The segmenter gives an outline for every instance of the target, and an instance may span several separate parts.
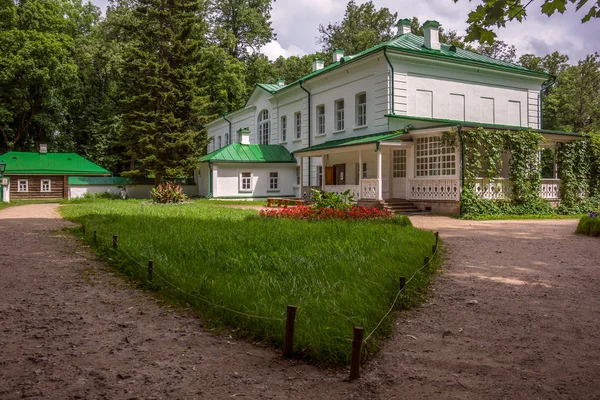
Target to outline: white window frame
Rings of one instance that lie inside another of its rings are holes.
[[[219,149],[222,148],[222,137],[220,136],[218,136],[218,147]]]
[[[300,174],[301,176],[300,166],[297,166],[296,169],[296,186],[300,186]]]
[[[362,167],[362,179],[367,179],[367,163],[365,162],[363,162]]]
[[[51,179],[41,179],[40,182],[40,192],[43,192],[48,193],[46,192],[51,192]],[[47,182],[47,188],[45,191],[44,186],[45,186],[45,182]]]
[[[316,107],[316,111],[317,119],[316,117],[317,125],[317,135],[325,135],[326,133],[326,121],[325,110],[325,106],[326,105],[322,104]]]
[[[252,186],[253,180],[253,176],[252,172],[248,171],[241,171],[239,175],[239,191],[242,192],[252,192],[253,190]],[[244,176],[245,174],[249,174],[249,176]],[[247,182],[245,181],[248,180]]]
[[[17,183],[17,192],[24,192],[22,193],[28,192],[28,179],[19,179]],[[22,188],[24,185],[24,191]]]
[[[267,109],[263,109],[259,114],[258,123],[258,143],[268,145],[269,143],[270,127],[270,123],[269,112]]]
[[[362,92],[355,95],[356,112],[355,128],[362,128],[367,126],[367,99],[366,92]],[[364,100],[361,101],[360,97],[364,96]]]
[[[345,127],[344,126],[344,98],[335,100],[334,105],[334,132],[343,132]]]
[[[269,187],[268,191],[272,192],[273,191],[278,191],[280,190],[279,185],[279,171],[270,171],[269,174]]]
[[[281,142],[283,143],[287,142],[287,115],[283,115],[282,117],[281,115]]]
[[[295,112],[294,116],[295,126],[295,139],[297,140],[301,139],[302,135],[302,115],[300,111],[296,112]]]
[[[316,186],[323,186],[323,166],[319,165],[317,165],[316,168]]]
[[[392,155],[392,178],[406,178],[407,167],[406,163],[407,159],[407,151],[402,149],[398,150],[393,150]]]
[[[429,136],[427,137],[417,138],[415,142],[415,177],[419,178],[434,177],[454,177],[457,175],[456,156],[456,148],[453,146],[445,146],[443,145],[441,136]]]

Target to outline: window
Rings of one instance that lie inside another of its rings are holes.
[[[335,102],[335,117],[334,130],[337,131],[343,131],[344,129],[344,99],[340,99],[336,101]]]
[[[282,116],[281,119],[281,140],[282,142],[286,142],[287,140],[287,116]]]
[[[366,93],[361,93],[356,95],[356,127],[362,127],[367,125],[366,116]]]
[[[258,124],[258,128],[259,144],[269,144],[270,123],[268,110],[265,109],[260,112],[259,117]]]
[[[321,166],[316,166],[316,186],[322,186],[323,182],[323,167]]]
[[[367,179],[367,163],[363,163],[362,166],[362,179]]]
[[[51,180],[49,179],[42,179],[41,182],[41,192],[50,192],[51,190]]]
[[[300,167],[296,167],[296,185],[300,186]]]
[[[320,105],[316,107],[317,119],[317,134],[320,135],[324,135],[325,133],[325,107],[324,105]]]
[[[20,192],[28,192],[28,180],[26,179],[22,179],[18,180],[18,187],[17,191]]]
[[[278,186],[279,177],[279,173],[277,172],[270,172],[269,175],[269,190],[279,190],[279,184]]]
[[[406,150],[393,150],[393,157],[392,161],[393,165],[393,178],[406,178]]]
[[[220,149],[222,146],[222,138],[220,135],[218,138],[218,148]]]
[[[429,137],[425,138],[418,138],[416,148],[416,177],[427,176],[447,176],[456,174],[456,159],[455,148],[450,146],[445,146],[442,144],[441,137]]]
[[[296,139],[300,139],[302,134],[301,117],[301,112],[296,112],[295,115],[295,137]]]
[[[240,175],[240,191],[252,191],[252,174],[249,172],[242,172]]]

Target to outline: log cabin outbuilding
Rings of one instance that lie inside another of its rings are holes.
[[[55,199],[68,197],[68,178],[75,176],[99,177],[112,175],[109,171],[75,153],[48,153],[44,145],[42,145],[39,152],[10,152],[0,155],[0,162],[7,163],[3,179],[3,201],[31,199]]]

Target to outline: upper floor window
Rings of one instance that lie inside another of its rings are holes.
[[[317,134],[320,135],[324,135],[325,133],[325,107],[324,105],[320,105],[316,107],[317,121]]]
[[[367,107],[366,98],[366,93],[363,92],[356,95],[356,127],[361,127],[367,125],[366,114],[366,105]]]
[[[287,140],[287,116],[283,115],[285,116],[281,116],[281,140],[282,142],[286,142]]]
[[[222,146],[222,138],[220,135],[218,138],[218,148],[220,149]]]
[[[269,144],[270,123],[268,110],[265,109],[260,112],[258,122],[258,128],[259,144]]]
[[[296,112],[295,115],[295,137],[296,139],[300,139],[302,134],[301,113],[302,112]]]
[[[416,155],[415,160],[417,177],[432,176],[450,176],[456,174],[456,152],[455,147],[443,145],[441,137],[427,137],[425,138],[418,138],[416,144]]]
[[[334,130],[337,131],[343,131],[344,129],[344,99],[340,99],[335,101],[335,115]]]

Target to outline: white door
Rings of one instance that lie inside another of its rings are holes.
[[[392,155],[392,186],[391,197],[394,198],[406,199],[406,175],[407,149],[401,149],[399,150],[393,150]]]

